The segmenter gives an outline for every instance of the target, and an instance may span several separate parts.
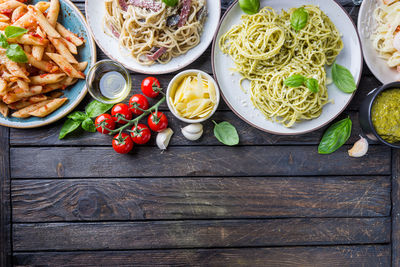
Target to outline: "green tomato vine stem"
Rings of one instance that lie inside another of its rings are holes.
[[[163,97],[154,105],[148,109],[147,110],[143,110],[143,113],[135,118],[131,120],[129,120],[123,119],[128,122],[127,123],[119,128],[112,130],[108,129],[106,130],[109,130],[109,135],[113,135],[118,133],[119,135],[120,136],[123,131],[129,127],[133,125],[137,126],[140,120],[154,111],[156,111],[157,112],[160,105],[166,101],[166,97],[164,94]]]

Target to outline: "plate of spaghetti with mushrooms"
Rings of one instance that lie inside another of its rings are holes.
[[[220,1],[203,0],[86,0],[86,17],[94,39],[104,53],[112,59],[119,62],[132,71],[149,74],[157,74],[174,72],[188,65],[201,56],[210,44],[217,29],[220,16]]]

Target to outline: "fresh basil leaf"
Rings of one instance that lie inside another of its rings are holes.
[[[20,36],[28,32],[28,30],[26,29],[14,26],[7,26],[4,32],[7,38],[15,38]]]
[[[66,135],[76,130],[81,124],[81,122],[77,121],[72,120],[74,119],[67,119],[62,127],[59,135],[59,139],[63,139]]]
[[[318,150],[319,154],[330,154],[334,152],[346,143],[349,138],[351,134],[352,128],[352,121],[348,118],[337,122],[328,128],[323,137],[319,145]]]
[[[176,6],[179,2],[179,0],[162,0],[166,5],[171,7]]]
[[[299,31],[304,28],[307,24],[309,16],[309,14],[304,7],[303,7],[296,9],[292,14],[290,20],[291,25],[294,30],[298,32]]]
[[[295,74],[291,76],[284,80],[284,84],[289,87],[299,87],[303,85],[305,81],[305,77],[299,74]]]
[[[79,111],[78,111],[71,113],[68,117],[68,118],[73,120],[75,121],[82,122],[88,118],[88,117],[85,112]]]
[[[27,63],[28,61],[28,59],[25,53],[21,47],[17,44],[11,44],[7,49],[6,54],[9,59],[17,63]]]
[[[311,92],[316,93],[320,92],[319,91],[319,85],[318,80],[314,79],[315,78],[310,78],[305,81],[306,88],[307,87]]]
[[[3,34],[1,34],[0,37],[0,46],[5,49],[7,49],[9,46],[9,44],[5,35]]]
[[[334,63],[332,67],[332,78],[335,85],[342,91],[346,93],[353,93],[357,88],[354,78],[350,71],[346,68],[345,67],[338,64]]]
[[[228,122],[222,122],[218,124],[214,121],[213,121],[215,125],[214,130],[214,134],[219,141],[224,144],[229,146],[233,146],[238,144],[239,142],[239,136],[236,129],[233,125]]]
[[[251,15],[254,14],[255,14],[259,11],[260,5],[260,0],[239,0],[239,5],[243,12],[244,12]]]
[[[82,128],[86,131],[91,132],[96,132],[96,128],[94,123],[92,119],[90,118],[88,118],[84,120],[82,124]]]
[[[112,108],[113,106],[113,104],[105,104],[100,102],[96,100],[95,100],[88,104],[88,105],[85,110],[88,117],[93,118],[98,116],[106,112]]]

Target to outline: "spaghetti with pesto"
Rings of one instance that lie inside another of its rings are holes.
[[[251,100],[255,107],[261,111],[267,119],[276,121],[287,127],[291,127],[297,122],[314,119],[321,115],[323,106],[330,102],[328,97],[325,64],[332,65],[344,46],[336,27],[331,21],[317,6],[307,4],[304,8],[308,14],[308,21],[305,27],[297,32],[291,27],[291,16],[296,8],[290,9],[279,14],[271,7],[265,7],[258,13],[254,15],[243,15],[240,24],[234,26],[220,38],[219,45],[222,52],[229,55],[235,63],[235,70],[243,76],[239,84],[243,90],[242,83],[246,79],[250,81],[250,90]],[[319,91],[315,94],[305,86],[289,87],[284,84],[284,80],[297,73],[307,78],[313,78],[317,80],[319,85]]]

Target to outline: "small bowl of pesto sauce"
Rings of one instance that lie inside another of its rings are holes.
[[[400,148],[400,82],[394,82],[375,89],[369,93],[363,102],[360,109],[360,123],[363,130],[367,137],[372,140],[377,140],[393,148]]]

